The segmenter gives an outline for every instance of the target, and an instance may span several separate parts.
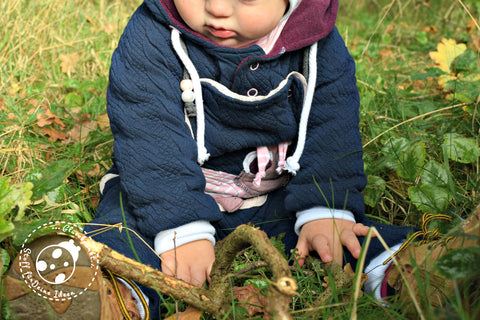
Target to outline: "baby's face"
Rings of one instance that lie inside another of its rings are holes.
[[[239,48],[245,47],[270,33],[276,26],[284,14],[287,6],[288,0],[174,0],[175,5],[181,17],[190,28],[205,36],[218,45]]]

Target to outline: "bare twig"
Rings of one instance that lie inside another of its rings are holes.
[[[231,306],[231,302],[227,300],[229,296],[228,292],[230,285],[229,279],[232,275],[230,271],[235,257],[245,244],[250,243],[269,267],[273,274],[272,284],[267,290],[267,304],[265,310],[273,319],[292,319],[289,310],[291,298],[297,291],[297,284],[291,273],[287,262],[280,253],[272,244],[264,232],[249,225],[241,225],[223,240],[217,243],[216,250],[216,259],[211,272],[211,285],[209,290],[197,287],[174,277],[169,276],[156,269],[140,263],[117,252],[105,245],[95,241],[78,231],[76,233],[84,246],[97,255],[100,266],[136,282],[183,301],[218,318],[222,318],[227,315]]]

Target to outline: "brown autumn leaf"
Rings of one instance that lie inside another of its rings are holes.
[[[61,61],[61,71],[69,75],[76,72],[76,67],[80,58],[78,53],[75,53],[71,54],[62,54],[58,57]]]
[[[476,31],[477,29],[478,24],[476,20],[471,19],[467,22],[466,29],[467,29],[467,33],[472,33]]]
[[[425,81],[421,80],[415,80],[413,83],[413,87],[415,91],[419,91],[425,89],[426,86]]]
[[[266,304],[266,297],[260,293],[260,289],[256,288],[251,282],[249,285],[241,287],[233,287],[233,292],[234,298],[236,298],[247,311],[250,316],[252,316],[258,313],[264,313],[264,308]]]
[[[80,183],[85,183],[88,179],[86,178],[97,178],[99,179],[104,172],[102,170],[101,166],[97,163],[96,163],[92,165],[92,166],[88,171],[78,170],[74,173],[76,177]],[[77,159],[75,160],[79,161],[81,160]]]
[[[381,53],[379,53],[383,61],[384,60],[385,60],[393,56],[393,51],[391,49],[387,48],[383,48],[380,52]]]
[[[57,129],[58,127],[61,129],[65,129],[65,124],[50,110],[46,104],[44,104],[40,107],[45,110],[45,113],[37,113],[37,119],[36,124],[45,135],[49,136],[48,140],[54,142],[58,140],[64,140],[67,138],[67,134]],[[55,124],[57,127],[56,129]]]
[[[96,122],[88,120],[83,120],[78,123],[74,124],[73,128],[69,131],[67,135],[70,141],[77,142],[85,143],[88,139],[88,135],[91,131],[95,131],[97,129],[98,125]]]
[[[61,129],[65,128],[65,124],[53,113],[47,108],[49,107],[45,107],[45,113],[37,113],[37,125],[40,127],[44,127],[50,125],[57,124]]]
[[[434,26],[426,26],[428,27],[424,27],[423,31],[429,33],[437,33],[438,31],[438,29]]]
[[[54,142],[58,140],[64,140],[67,138],[67,134],[63,132],[57,130],[51,127],[40,127],[41,131],[45,134],[49,136],[48,140],[52,142]]]
[[[165,320],[177,320],[175,319],[184,320],[199,320],[201,317],[203,313],[202,311],[192,306],[188,306],[186,310],[178,313],[166,318]]]

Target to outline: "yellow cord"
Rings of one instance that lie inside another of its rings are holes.
[[[437,240],[443,237],[444,235],[440,233],[438,229],[436,228],[432,230],[428,230],[428,224],[432,221],[438,219],[448,221],[450,222],[453,218],[449,216],[444,214],[439,214],[425,213],[422,217],[422,230],[416,232],[411,235],[393,255],[383,262],[384,265],[388,263],[389,261],[403,250],[412,242],[420,236],[423,238],[417,243],[423,244],[429,241]],[[452,237],[448,237],[445,241],[449,241]]]
[[[137,294],[144,308],[145,312],[145,316],[144,320],[149,320],[150,317],[148,305],[142,293],[138,287],[132,281],[112,272],[106,268],[105,271],[109,277],[113,286],[114,292],[121,311],[123,315],[125,320],[134,320],[130,316],[123,300],[120,294],[116,277],[120,278],[128,283],[134,290]]]

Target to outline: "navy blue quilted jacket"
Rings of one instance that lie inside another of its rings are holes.
[[[204,110],[204,146],[210,157],[202,166],[235,174],[240,173],[245,155],[259,146],[276,144],[285,141],[292,141],[291,151],[295,150],[299,135],[299,126],[305,94],[305,79],[304,52],[312,44],[318,42],[316,79],[310,84],[315,89],[308,120],[304,146],[298,162],[300,167],[287,186],[286,208],[294,212],[318,206],[332,207],[349,210],[354,213],[357,222],[362,222],[364,215],[364,204],[361,192],[365,185],[359,128],[359,97],[356,85],[354,62],[334,25],[337,1],[304,0],[292,15],[272,50],[267,54],[257,45],[242,49],[220,47],[188,29],[178,16],[171,0],[146,0],[133,15],[122,36],[112,59],[107,99],[107,107],[114,139],[114,170],[118,170],[122,189],[129,197],[129,209],[137,219],[140,232],[153,238],[158,232],[198,220],[217,221],[223,214],[212,197],[204,193],[205,180],[198,162],[199,146],[186,122],[179,83],[184,78],[185,66],[172,46],[172,26],[179,31],[189,56],[201,79]],[[255,99],[244,98],[253,87],[259,93]],[[198,133],[197,118],[191,117],[193,132]]]

